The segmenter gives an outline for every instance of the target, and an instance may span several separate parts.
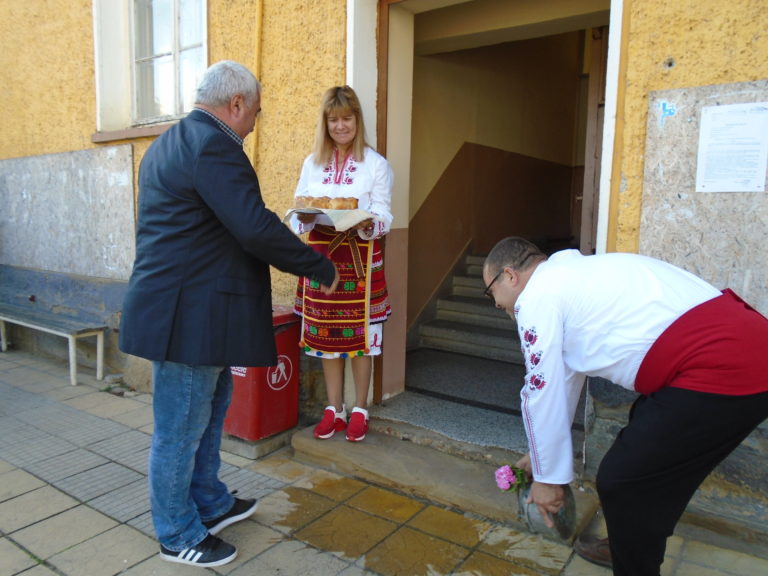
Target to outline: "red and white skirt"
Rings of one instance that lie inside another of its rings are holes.
[[[307,354],[314,357],[333,358],[369,355],[374,356],[381,353],[382,335],[382,323],[387,320],[391,312],[384,271],[383,256],[379,240],[362,240],[355,235],[336,240],[338,244],[329,255],[329,246],[339,234],[327,227],[317,226],[309,234],[308,243],[315,250],[328,256],[336,264],[340,277],[336,291],[329,295],[321,293],[319,282],[302,277],[298,282],[294,311],[302,317],[301,341],[300,345]]]

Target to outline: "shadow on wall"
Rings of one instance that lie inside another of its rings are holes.
[[[549,252],[571,246],[571,191],[574,168],[478,144],[464,143],[410,223],[409,230],[408,279],[408,320],[415,318],[428,303],[436,290],[469,248],[476,255],[486,254],[500,238],[512,235],[527,237]]]

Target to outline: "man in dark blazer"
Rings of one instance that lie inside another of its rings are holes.
[[[218,478],[220,446],[224,420],[232,391],[230,365],[267,366],[277,363],[272,320],[270,265],[289,273],[315,279],[328,294],[335,289],[339,277],[334,265],[297,238],[263,202],[256,173],[242,147],[243,139],[253,130],[261,105],[260,85],[251,72],[240,64],[226,60],[209,67],[196,91],[195,110],[158,138],[147,151],[140,165],[136,257],[125,300],[119,337],[122,352],[152,360],[154,427],[149,467],[150,503],[161,556],[169,561],[198,566],[220,566],[236,558],[236,548],[214,536],[224,528],[254,513],[256,500],[235,498]]]

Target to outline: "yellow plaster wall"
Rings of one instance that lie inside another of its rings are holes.
[[[211,63],[224,59],[236,60],[249,67],[258,77],[262,85],[262,113],[257,122],[255,132],[246,139],[244,146],[257,171],[263,196],[267,206],[281,216],[290,208],[302,161],[311,149],[320,97],[325,89],[335,84],[343,84],[345,78],[346,0],[327,0],[309,3],[299,0],[209,0],[209,59]],[[273,301],[280,304],[290,304],[295,290],[295,277],[273,270]]]
[[[638,249],[648,92],[655,90],[755,80],[768,77],[768,12],[761,0],[679,0],[671,4],[665,0],[624,0],[625,16],[618,106],[617,147],[612,178],[608,250],[634,251]],[[267,204],[280,214],[288,207],[302,158],[310,148],[318,100],[325,87],[345,81],[345,0],[328,0],[310,3],[299,0],[209,0],[209,54],[211,62],[224,58],[239,60],[254,69],[264,84],[264,114],[245,146],[257,168]],[[0,159],[94,148],[91,137],[95,129],[95,94],[91,0],[0,0],[0,33],[4,48],[0,53],[0,126]],[[276,297],[287,299],[291,282],[276,275]],[[137,166],[151,139],[132,140]]]
[[[246,139],[244,146],[258,173],[262,194],[267,206],[281,216],[290,208],[302,161],[311,149],[320,97],[325,89],[336,84],[343,84],[345,78],[346,0],[327,0],[309,3],[301,0],[209,0],[209,59],[211,63],[224,59],[237,60],[250,68],[262,83],[262,111],[253,134]],[[273,299],[275,303],[290,304],[295,290],[295,277],[273,270]]]
[[[259,74],[261,25],[262,19],[262,0],[208,0],[208,53],[209,65],[221,60],[234,60],[248,67],[258,78]],[[260,129],[258,122],[254,133],[247,137],[244,148],[253,162],[255,145]]]
[[[636,252],[639,246],[639,236],[643,183],[648,97],[650,91],[757,80],[768,77],[768,10],[763,0],[678,0],[672,3],[665,0],[624,0],[623,73],[619,88],[617,140],[618,152],[615,156],[611,189],[611,213],[608,236],[608,250]]]
[[[0,0],[0,36],[2,43],[0,54],[0,158],[13,158],[93,148],[90,138],[95,128],[95,88],[93,46],[93,26],[91,0]]]
[[[320,2],[307,2],[303,0],[264,0],[262,50],[260,79],[263,87],[262,114],[257,124],[256,164],[264,198],[268,206],[282,216],[291,205],[302,162],[311,149],[321,96],[326,89],[334,85],[344,84],[346,71],[346,0],[324,0]],[[296,278],[276,272],[273,276],[273,300],[277,303],[289,304],[295,290]]]
[[[208,0],[208,50],[210,63],[231,58],[246,65],[260,78],[263,86],[263,112],[254,134],[246,138],[245,149],[257,169],[264,198],[268,206],[281,215],[289,208],[303,158],[310,152],[319,100],[325,88],[345,81],[346,0],[326,0],[308,3],[302,0]],[[134,147],[135,176],[142,157],[154,138],[140,138],[97,144],[90,142],[96,126],[92,0],[0,0],[0,36],[3,40],[3,49],[0,53],[0,127],[0,159],[66,152],[129,143]],[[295,284],[294,278],[280,273],[274,275],[274,300],[279,303],[290,302]]]

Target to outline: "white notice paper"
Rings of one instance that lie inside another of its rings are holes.
[[[696,192],[765,192],[766,170],[768,163],[768,102],[706,107],[702,108],[699,139],[696,178]]]

